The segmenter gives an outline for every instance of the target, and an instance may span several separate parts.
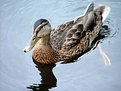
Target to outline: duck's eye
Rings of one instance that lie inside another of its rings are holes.
[[[44,26],[45,25],[41,26],[39,28],[40,31]]]
[[[40,30],[39,28],[36,32],[36,36]]]

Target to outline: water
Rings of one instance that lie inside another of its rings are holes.
[[[0,60],[0,91],[29,91],[35,89],[32,91],[39,91],[37,89],[41,88],[41,91],[55,91],[120,91],[121,87],[121,70],[120,72],[121,66],[121,58],[120,60],[121,52],[121,47],[120,49],[121,43],[121,25],[120,27],[121,19],[121,1],[119,0],[63,0],[1,0],[0,3]],[[87,53],[78,59],[80,61],[70,64],[61,64],[59,63],[50,65],[46,67],[46,65],[38,65],[36,69],[35,64],[31,58],[32,52],[25,54],[22,49],[27,45],[28,41],[31,37],[32,27],[34,23],[37,19],[44,18],[48,19],[50,21],[53,28],[64,22],[82,14],[83,14],[85,7],[91,2],[95,2],[96,5],[101,4],[105,4],[111,7],[111,12],[105,23],[109,26],[111,30],[111,34],[109,38],[105,39],[101,45],[104,50],[111,60],[113,66],[107,67],[104,64],[97,48]]]

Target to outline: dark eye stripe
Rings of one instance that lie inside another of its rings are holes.
[[[43,27],[47,25],[47,23],[45,24],[44,25],[39,27],[39,29],[40,31]]]
[[[45,26],[47,25],[47,23],[45,24],[44,25],[39,27],[39,28],[36,32],[36,36],[40,30]]]
[[[36,36],[38,34],[39,30],[39,28],[36,32]]]

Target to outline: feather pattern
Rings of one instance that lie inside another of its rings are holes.
[[[106,11],[107,6],[103,5],[98,7],[94,9],[94,4],[92,3],[90,4],[89,4],[84,14],[83,15],[73,19],[73,20],[66,22],[65,23],[60,25],[56,28],[51,31],[51,34],[47,35],[50,37],[44,38],[43,39],[43,43],[45,44],[41,44],[36,47],[33,53],[33,58],[39,62],[47,64],[49,63],[61,61],[68,62],[78,59],[79,57],[88,51],[92,49],[95,44],[95,41],[94,41],[98,36],[100,29],[102,25],[102,22],[104,13],[105,13],[106,17],[103,18],[106,18],[107,16]],[[45,20],[41,20],[41,22],[43,25],[42,21],[46,21]],[[46,22],[46,26],[48,24],[47,20]],[[47,41],[49,38],[49,44]],[[46,40],[44,43],[44,39],[46,39]],[[36,25],[38,24],[39,25],[37,22]]]
[[[80,16],[74,19],[59,26],[52,31],[50,37],[50,43],[53,49],[58,52],[59,55],[61,55],[61,60],[67,60],[65,61],[73,60],[77,59],[80,55],[82,55],[86,52],[90,50],[94,45],[95,43],[93,42],[96,37],[97,37],[99,32],[102,25],[102,19],[103,19],[102,15],[104,12],[104,8],[105,10],[106,6],[100,6],[94,9],[94,8],[87,10],[89,11],[87,12],[82,16]],[[92,6],[95,4],[89,4]],[[90,7],[89,5],[88,7]]]

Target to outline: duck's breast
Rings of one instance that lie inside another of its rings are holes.
[[[42,63],[48,64],[49,63],[53,63],[58,61],[58,56],[50,46],[46,45],[38,45],[35,49],[33,53],[33,56],[32,56],[35,61]]]

